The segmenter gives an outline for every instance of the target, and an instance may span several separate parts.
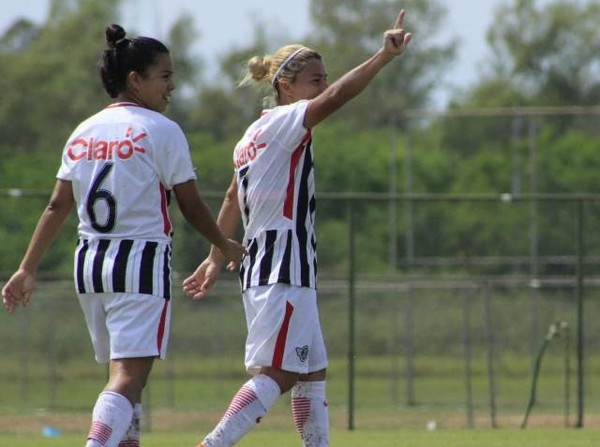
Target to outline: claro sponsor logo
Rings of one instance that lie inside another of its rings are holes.
[[[259,129],[253,136],[249,142],[242,146],[238,146],[235,151],[235,164],[238,168],[243,166],[254,160],[260,151],[267,147],[267,143],[261,143],[257,144],[258,137],[262,131]]]
[[[128,128],[124,139],[109,140],[96,139],[93,137],[87,138],[78,138],[70,142],[67,148],[67,155],[71,160],[76,161],[85,160],[89,161],[96,160],[112,160],[117,158],[123,160],[127,160],[133,157],[135,153],[145,154],[146,150],[142,147],[136,144],[148,136],[144,131],[134,136],[132,128]]]

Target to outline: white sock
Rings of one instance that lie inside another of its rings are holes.
[[[117,393],[107,391],[100,394],[93,409],[92,422],[87,442],[86,447],[116,447],[126,432],[131,423],[133,415],[133,407],[127,398]]]
[[[203,441],[204,447],[231,447],[257,424],[278,399],[281,393],[278,384],[272,379],[265,375],[256,375],[242,386],[233,398],[227,410],[219,423]]]
[[[326,381],[299,381],[291,390],[292,409],[295,423],[298,432],[302,438],[304,447],[325,447],[329,445],[329,426],[328,405],[325,394]]]
[[[142,403],[135,403],[133,410],[133,415],[132,420],[128,429],[118,445],[118,447],[140,447],[141,430],[140,430],[142,414]]]

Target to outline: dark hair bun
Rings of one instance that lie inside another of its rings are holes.
[[[106,36],[107,43],[109,48],[115,48],[118,41],[125,38],[126,34],[125,30],[121,26],[117,24],[112,24],[107,27],[105,32]]]

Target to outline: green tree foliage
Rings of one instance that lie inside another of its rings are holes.
[[[431,100],[431,96],[441,74],[452,60],[455,53],[455,41],[451,39],[441,40],[438,34],[447,11],[438,0],[407,0],[401,3],[407,14],[404,27],[415,35],[405,55],[399,60],[394,61],[380,73],[364,94],[354,100],[338,114],[337,118],[350,121],[361,126],[369,125],[381,126],[389,124],[390,116],[402,115],[402,110],[427,106]],[[306,42],[323,55],[331,81],[364,60],[381,46],[383,31],[392,26],[398,13],[398,3],[385,0],[311,0],[310,10],[314,28]]]
[[[54,0],[52,4],[47,22],[36,30],[33,26],[21,26],[11,28],[9,35],[3,37],[13,43],[0,51],[0,63],[3,67],[3,75],[0,79],[0,88],[3,92],[3,99],[0,105],[0,134],[4,135],[0,153],[5,154],[9,151],[33,153],[60,149],[75,124],[98,109],[106,102],[96,69],[97,59],[104,45],[103,37],[106,24],[114,21],[117,0],[68,2]]]
[[[174,77],[176,88],[172,96],[173,99],[169,109],[169,116],[181,125],[183,129],[188,129],[193,125],[190,119],[190,115],[195,111],[196,105],[193,100],[203,76],[205,67],[203,59],[192,57],[191,47],[198,35],[194,27],[194,20],[189,16],[182,16],[172,26],[167,39],[167,43],[172,58],[174,70]]]
[[[543,4],[538,0],[516,0],[511,3],[501,4],[495,15],[494,26],[488,30],[488,39],[494,54],[493,64],[497,77],[511,77],[512,84],[528,98],[535,101],[537,105],[582,105],[597,104],[600,99],[600,55],[596,44],[600,39],[600,29],[597,25],[600,20],[600,5],[596,2],[583,2],[576,0],[556,0]]]
[[[97,61],[105,45],[105,29],[108,23],[119,23],[117,13],[120,0],[95,1],[91,0],[53,0],[46,23],[36,25],[24,20],[16,21],[0,39],[0,63],[3,67],[3,75],[0,79],[0,88],[4,92],[0,108],[0,134],[4,135],[0,148],[3,160],[0,166],[0,188],[7,189],[37,190],[42,201],[47,200],[54,185],[62,149],[66,139],[77,124],[106,105],[110,101],[103,90],[97,70]],[[2,198],[4,211],[0,219],[0,244],[2,251],[0,270],[9,271],[16,267],[25,249],[27,241],[44,206],[27,196]],[[173,28],[170,38],[174,40],[178,49],[174,55],[183,89],[195,83],[196,67],[186,53],[189,49],[192,22],[181,19]],[[61,232],[41,267],[51,266],[54,272],[69,272],[72,268],[73,241],[76,236],[74,215]]]
[[[0,52],[3,54],[15,54],[26,49],[37,37],[39,33],[39,30],[34,23],[26,19],[17,19],[0,38]]]
[[[599,164],[599,119],[546,119],[523,116],[490,117],[482,109],[540,105],[588,105],[598,103],[600,76],[597,50],[599,7],[595,2],[558,1],[510,0],[501,5],[488,38],[493,51],[490,70],[454,100],[448,111],[453,117],[414,119],[402,118],[402,110],[427,106],[439,76],[453,58],[455,42],[437,35],[446,10],[435,0],[405,0],[406,28],[416,35],[407,54],[384,69],[364,94],[314,132],[317,195],[332,192],[387,193],[395,182],[397,192],[478,194],[599,192],[595,175]],[[0,189],[16,188],[41,191],[37,197],[1,195],[0,236],[0,272],[15,268],[54,183],[63,143],[76,124],[108,103],[95,67],[103,47],[106,24],[118,20],[119,0],[54,0],[47,21],[39,25],[20,19],[0,37],[3,100],[0,104],[0,155]],[[232,150],[245,128],[260,112],[263,93],[237,86],[244,64],[253,55],[266,54],[291,41],[269,23],[257,22],[253,38],[245,46],[229,50],[220,57],[216,79],[206,79],[204,62],[191,55],[191,45],[198,37],[192,19],[183,17],[172,27],[167,43],[174,58],[177,88],[169,115],[181,124],[188,137],[202,193],[218,191],[208,202],[216,214],[232,173]],[[413,225],[416,257],[527,254],[530,249],[530,203],[414,203]],[[381,0],[311,0],[312,29],[300,41],[322,52],[331,82],[379,48],[382,31],[392,24],[398,4]],[[391,212],[389,202],[358,202],[356,210],[358,266],[361,272],[379,273],[389,271]],[[345,273],[348,266],[348,208],[325,198],[318,203],[317,224],[321,272]],[[572,205],[540,204],[538,231],[541,255],[573,254],[574,214]],[[207,252],[207,243],[190,228],[172,205],[175,228],[175,269],[189,272]],[[74,215],[44,262],[50,271],[64,274],[71,271],[76,222]],[[401,258],[406,251],[409,208],[401,202],[396,209],[397,250]],[[586,208],[586,228],[592,228],[600,215],[598,207]],[[590,234],[585,244],[591,250],[600,244],[600,238]],[[480,110],[479,117],[458,117],[472,107]],[[388,124],[398,122],[395,133]],[[532,161],[532,144],[537,152]]]
[[[459,99],[452,104],[450,110],[454,112],[464,109],[474,109],[478,115],[482,108],[501,108],[541,106],[565,107],[596,105],[600,100],[600,53],[593,43],[600,41],[600,28],[596,25],[600,19],[600,6],[597,2],[570,0],[554,0],[546,3],[536,0],[514,0],[501,3],[494,15],[495,19],[487,34],[488,40],[492,53],[488,71]],[[449,119],[445,121],[443,139],[445,146],[471,162],[470,156],[484,150],[495,150],[505,154],[512,163],[511,147],[515,138],[527,139],[527,130],[519,131],[514,127],[524,120],[519,116],[503,118],[483,116],[467,119]],[[591,135],[598,133],[587,118],[582,119],[565,115],[538,119],[538,127],[551,126],[554,138],[559,138],[573,128],[587,126]]]
[[[247,61],[252,57],[258,54],[265,54],[268,50],[268,41],[276,39],[267,34],[267,25],[257,21],[254,30],[254,36],[252,42],[248,46],[241,48],[234,48],[219,57],[219,73],[216,80],[211,83],[202,85],[198,91],[195,100],[195,107],[190,116],[191,125],[193,129],[210,134],[218,140],[228,140],[232,138],[239,138],[247,126],[259,115],[262,105],[262,96],[269,92],[258,92],[251,88],[238,88],[238,83],[242,78],[246,68]]]

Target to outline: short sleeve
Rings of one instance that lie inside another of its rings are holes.
[[[192,161],[188,142],[180,127],[175,122],[170,122],[168,129],[162,136],[161,147],[157,151],[157,167],[162,184],[169,190],[174,186],[197,178],[195,170]]]
[[[67,152],[67,148],[74,137],[77,133],[78,129],[77,128],[69,138],[62,151],[61,164],[57,173],[56,178],[60,180],[73,181],[73,168],[75,163],[68,157]]]
[[[302,100],[290,105],[281,106],[272,110],[273,114],[269,128],[270,137],[271,141],[278,141],[282,148],[290,151],[294,150],[306,134],[307,130],[304,126],[304,119],[308,103],[308,100]]]

